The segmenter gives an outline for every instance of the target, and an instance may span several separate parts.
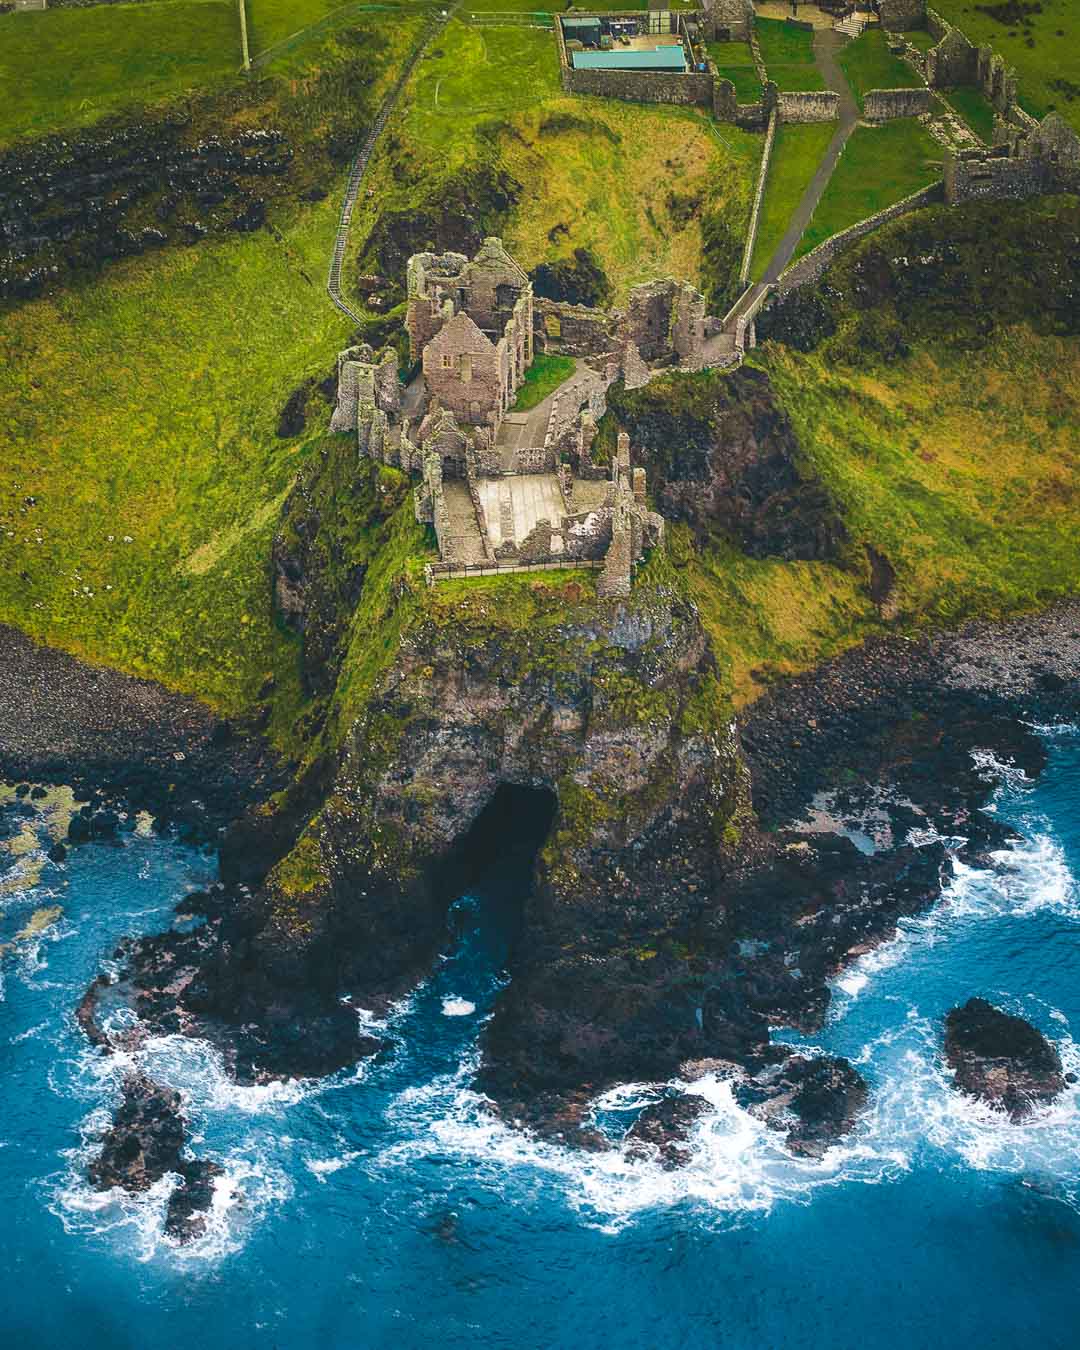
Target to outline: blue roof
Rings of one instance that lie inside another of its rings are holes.
[[[635,69],[677,71],[686,71],[686,59],[682,44],[648,50],[572,51],[574,69]]]

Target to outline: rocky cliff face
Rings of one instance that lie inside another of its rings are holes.
[[[633,391],[615,385],[607,397],[610,413],[643,461],[657,506],[667,519],[688,521],[700,539],[719,532],[752,557],[828,560],[840,557],[847,536],[843,524],[821,483],[804,466],[795,433],[764,372],[745,367],[729,374],[673,375]]]
[[[628,602],[597,602],[591,577],[504,578],[497,586],[451,584],[431,590],[398,578],[376,627],[354,638],[339,681],[340,752],[331,767],[324,761],[272,809],[262,808],[240,829],[244,851],[274,861],[283,818],[300,827],[299,838],[254,894],[205,896],[206,925],[192,934],[161,934],[124,952],[137,1010],[149,1025],[210,1035],[226,1047],[240,1075],[326,1072],[376,1048],[342,1000],[380,1010],[423,978],[445,933],[447,905],[468,883],[470,829],[502,789],[532,790],[516,799],[522,812],[552,818],[525,918],[520,969],[532,1012],[547,1005],[571,1026],[612,988],[608,977],[563,1002],[560,983],[575,974],[554,958],[574,942],[576,974],[594,966],[629,971],[624,998],[604,1011],[612,1026],[636,1015],[643,1030],[657,1018],[655,1068],[673,1068],[696,1037],[694,1012],[685,998],[668,1014],[672,969],[643,955],[659,926],[709,904],[731,840],[729,825],[745,792],[732,727],[722,715],[711,655],[696,613],[662,556],[643,571]],[[599,1040],[556,1086],[575,1086],[595,1076]],[[630,1061],[625,1054],[610,1070],[620,1074]],[[509,829],[536,829],[510,817]]]

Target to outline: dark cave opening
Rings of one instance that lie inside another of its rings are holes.
[[[440,890],[455,902],[451,909],[451,925],[457,928],[462,914],[481,906],[483,925],[496,946],[509,950],[519,934],[524,917],[524,903],[531,892],[536,855],[552,829],[558,801],[552,789],[500,784],[472,824],[457,840],[441,867]]]

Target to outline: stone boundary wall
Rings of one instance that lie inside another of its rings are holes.
[[[863,116],[867,121],[879,122],[897,118],[918,117],[930,112],[934,104],[934,96],[928,87],[908,89],[872,90],[864,94]]]
[[[684,72],[593,70],[579,70],[563,66],[563,87],[569,92],[582,95],[615,99],[626,101],[712,108],[714,78],[708,72]]]
[[[936,182],[834,235],[785,270],[778,279],[776,290],[782,297],[800,287],[818,280],[839,253],[886,223],[929,205],[940,203],[944,200],[943,184]]]
[[[840,96],[832,91],[792,92],[780,91],[777,96],[777,107],[780,121],[786,123],[803,123],[838,121],[840,110]]]
[[[518,447],[514,452],[511,474],[516,475],[549,474],[555,471],[557,460],[554,450],[545,445],[542,446]]]
[[[755,195],[750,216],[739,276],[740,285],[746,286],[748,280],[768,174],[778,118],[775,108],[770,115],[762,155]]]

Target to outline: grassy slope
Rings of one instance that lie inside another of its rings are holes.
[[[6,312],[0,334],[0,458],[19,469],[0,478],[0,619],[88,659],[155,678],[232,711],[252,702],[267,672],[274,671],[281,691],[277,727],[286,736],[297,691],[294,642],[273,624],[267,578],[268,549],[283,498],[307,447],[275,436],[278,414],[291,391],[308,376],[327,374],[349,328],[327,301],[320,285],[333,239],[339,203],[334,195],[265,230],[120,263],[99,279]],[[384,77],[387,82],[419,21],[395,25]]]
[[[861,107],[864,95],[871,90],[877,90],[921,87],[922,82],[909,64],[889,52],[884,33],[876,28],[866,31],[842,50],[838,60]]]
[[[0,144],[20,134],[37,134],[91,123],[109,111],[145,101],[162,99],[227,78],[241,67],[240,46],[235,9],[227,0],[160,0],[155,4],[107,5],[75,9],[57,9],[4,21],[3,39],[0,43],[0,85],[6,96],[0,103]]]
[[[823,90],[826,86],[814,62],[812,33],[789,24],[782,20],[758,18],[755,24],[759,45],[769,78],[777,83],[780,90],[790,92]]]
[[[700,232],[695,220],[675,222],[666,207],[668,193],[699,192],[703,200],[729,202],[741,222],[747,213],[762,138],[727,126],[720,137],[697,111],[564,96],[559,86],[557,55],[551,34],[518,28],[479,28],[452,21],[431,57],[422,62],[411,82],[393,131],[423,189],[438,175],[455,172],[475,161],[478,153],[477,129],[496,136],[501,161],[524,189],[505,236],[508,244],[526,269],[586,245],[597,252],[620,299],[632,284],[670,274],[699,282],[702,263]],[[358,203],[353,232],[354,247],[365,239],[379,209],[410,205],[415,188],[399,186],[384,169],[375,196]],[[565,225],[552,243],[551,230]]]
[[[835,132],[834,123],[816,124],[783,124],[778,128],[771,159],[751,270],[752,278],[760,276],[786,231],[792,214],[809,184]]]
[[[668,533],[673,557],[688,574],[736,706],[753,699],[775,675],[807,668],[885,627],[869,599],[860,555],[866,542],[885,554],[896,568],[899,630],[959,621],[973,614],[1002,615],[1076,593],[1080,576],[1080,443],[1075,392],[1080,375],[1080,344],[1016,328],[1001,331],[980,354],[918,346],[908,358],[839,369],[829,360],[768,344],[753,359],[768,371],[797,431],[808,461],[839,501],[852,538],[852,567],[749,559],[723,544],[697,552],[681,527]]]
[[[1075,129],[1080,131],[1080,9],[1073,0],[1041,0],[1041,12],[1029,15],[1024,24],[1006,25],[977,10],[970,0],[938,0],[935,7],[944,19],[958,27],[975,45],[990,44],[1020,76],[1020,101],[1029,112],[1040,117],[1055,109],[1063,114]]]
[[[940,177],[942,149],[916,119],[896,119],[878,127],[859,126],[848,141],[811,221],[796,251],[796,256],[806,253],[832,235],[900,200]]]

